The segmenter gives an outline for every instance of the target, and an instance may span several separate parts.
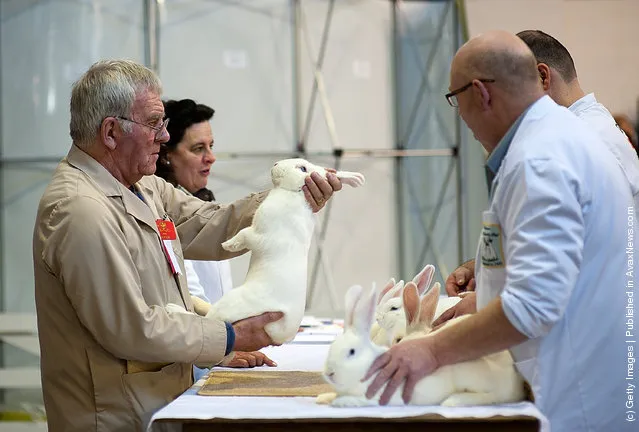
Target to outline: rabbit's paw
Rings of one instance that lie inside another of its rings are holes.
[[[319,394],[316,398],[316,403],[319,404],[326,405],[330,404],[334,401],[338,394],[334,393],[321,393],[323,394]]]
[[[234,237],[222,243],[222,247],[226,250],[230,252],[238,252],[244,249],[245,247],[242,241],[239,240],[237,236]]]
[[[368,399],[364,396],[352,396],[348,395],[346,396],[341,396],[337,397],[332,401],[331,405],[335,407],[356,407],[375,406],[379,404],[376,401]]]

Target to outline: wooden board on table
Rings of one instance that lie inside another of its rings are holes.
[[[263,396],[286,397],[296,397],[301,396],[314,397],[322,393],[333,392],[332,387],[325,382],[320,372],[296,371],[266,371],[254,370],[249,372],[239,371],[212,371],[204,384],[198,392],[199,395],[210,396]]]

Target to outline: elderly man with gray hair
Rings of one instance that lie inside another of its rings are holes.
[[[95,63],[72,87],[70,133],[73,143],[67,157],[58,165],[39,205],[33,239],[36,305],[41,352],[42,383],[49,431],[140,431],[153,412],[192,386],[192,364],[215,364],[233,350],[253,351],[272,343],[263,326],[282,317],[281,312],[274,311],[233,323],[191,313],[171,313],[170,303],[194,311],[183,270],[183,259],[220,260],[238,255],[222,250],[221,243],[251,223],[255,211],[267,192],[256,193],[227,205],[217,205],[184,194],[154,174],[161,145],[169,139],[161,96],[161,83],[152,71],[134,62],[115,60]],[[342,185],[336,177],[308,178],[305,194],[315,212]]]

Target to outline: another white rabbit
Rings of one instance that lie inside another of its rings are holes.
[[[373,325],[371,336],[372,341],[379,345],[386,346],[390,346],[400,341],[406,333],[406,320],[403,308],[402,294],[405,282],[401,281],[389,289],[387,285],[382,292],[383,295],[376,309],[376,321]],[[435,272],[435,266],[428,264],[413,278],[413,282],[417,287],[420,296],[429,291]],[[454,297],[443,299],[438,303],[435,318],[458,302],[462,298]],[[440,287],[440,283],[436,283],[437,286]]]
[[[208,313],[222,320],[232,322],[269,311],[282,311],[285,317],[264,327],[274,343],[280,344],[291,340],[295,337],[304,314],[307,284],[307,267],[308,255],[315,224],[315,218],[302,190],[305,178],[314,171],[326,178],[326,170],[303,159],[289,159],[277,162],[271,169],[271,176],[274,187],[257,209],[251,226],[243,229],[221,246],[225,249],[234,252],[248,249],[252,252],[247,275],[244,283],[228,292],[218,301],[212,305]],[[339,171],[335,174],[343,183],[355,187],[363,185],[365,180],[363,174]]]
[[[401,280],[388,289],[384,289],[376,307],[375,314],[375,320],[371,332],[371,338],[374,343],[383,346],[391,346],[393,342],[393,337],[396,333],[400,337],[403,331],[401,327],[405,327],[405,322],[401,296],[405,283]]]
[[[407,284],[402,293],[403,309],[406,321],[405,334],[401,341],[405,341],[425,336],[432,332],[432,323],[435,317],[437,310],[441,287],[439,283],[436,283],[431,290],[420,298],[417,286],[412,283]]]
[[[371,399],[365,398],[365,393],[374,376],[362,383],[363,378],[376,358],[389,349],[373,344],[369,337],[376,304],[376,295],[374,291],[366,292],[359,286],[353,286],[346,293],[346,303],[345,332],[337,337],[330,347],[324,373],[325,378],[336,390],[335,394],[323,394],[317,397],[317,403],[330,403],[334,406],[360,406],[377,405],[382,389]],[[449,406],[482,405],[514,402],[523,400],[524,396],[523,380],[515,369],[511,356],[506,350],[475,360],[442,367],[418,382],[409,405],[429,405],[440,404]],[[390,400],[390,405],[404,405],[401,396],[402,391],[400,387]]]

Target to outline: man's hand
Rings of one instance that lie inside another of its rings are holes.
[[[228,361],[225,361],[219,365],[222,366],[236,368],[252,368],[258,366],[266,365],[273,367],[278,365],[267,356],[259,351],[250,352],[246,352],[236,351],[232,359]]]
[[[445,311],[432,323],[433,330],[435,330],[442,325],[447,321],[451,319],[462,315],[475,313],[477,311],[476,302],[476,292],[470,292],[463,296],[462,300],[457,303],[456,305]]]
[[[475,260],[471,260],[462,264],[449,275],[445,282],[446,293],[447,292],[449,296],[455,296],[464,291],[474,291],[475,287],[474,268],[475,264]]]
[[[258,350],[269,345],[273,345],[273,341],[265,331],[264,326],[280,319],[285,315],[281,312],[266,312],[257,316],[244,319],[233,323],[233,327],[235,332],[235,343],[232,350],[249,352]]]
[[[306,199],[315,214],[325,206],[328,199],[330,199],[334,192],[342,189],[342,184],[338,177],[335,174],[336,170],[327,168],[327,176],[325,180],[320,174],[314,172],[305,178],[305,186],[302,187]]]
[[[405,382],[402,398],[406,404],[411,400],[415,386],[419,380],[436,370],[438,366],[428,338],[423,338],[406,341],[395,345],[376,359],[362,381],[366,381],[377,372],[379,372],[368,388],[365,396],[370,399],[388,382],[385,389],[381,395],[379,403],[383,406],[387,404],[397,389]]]

